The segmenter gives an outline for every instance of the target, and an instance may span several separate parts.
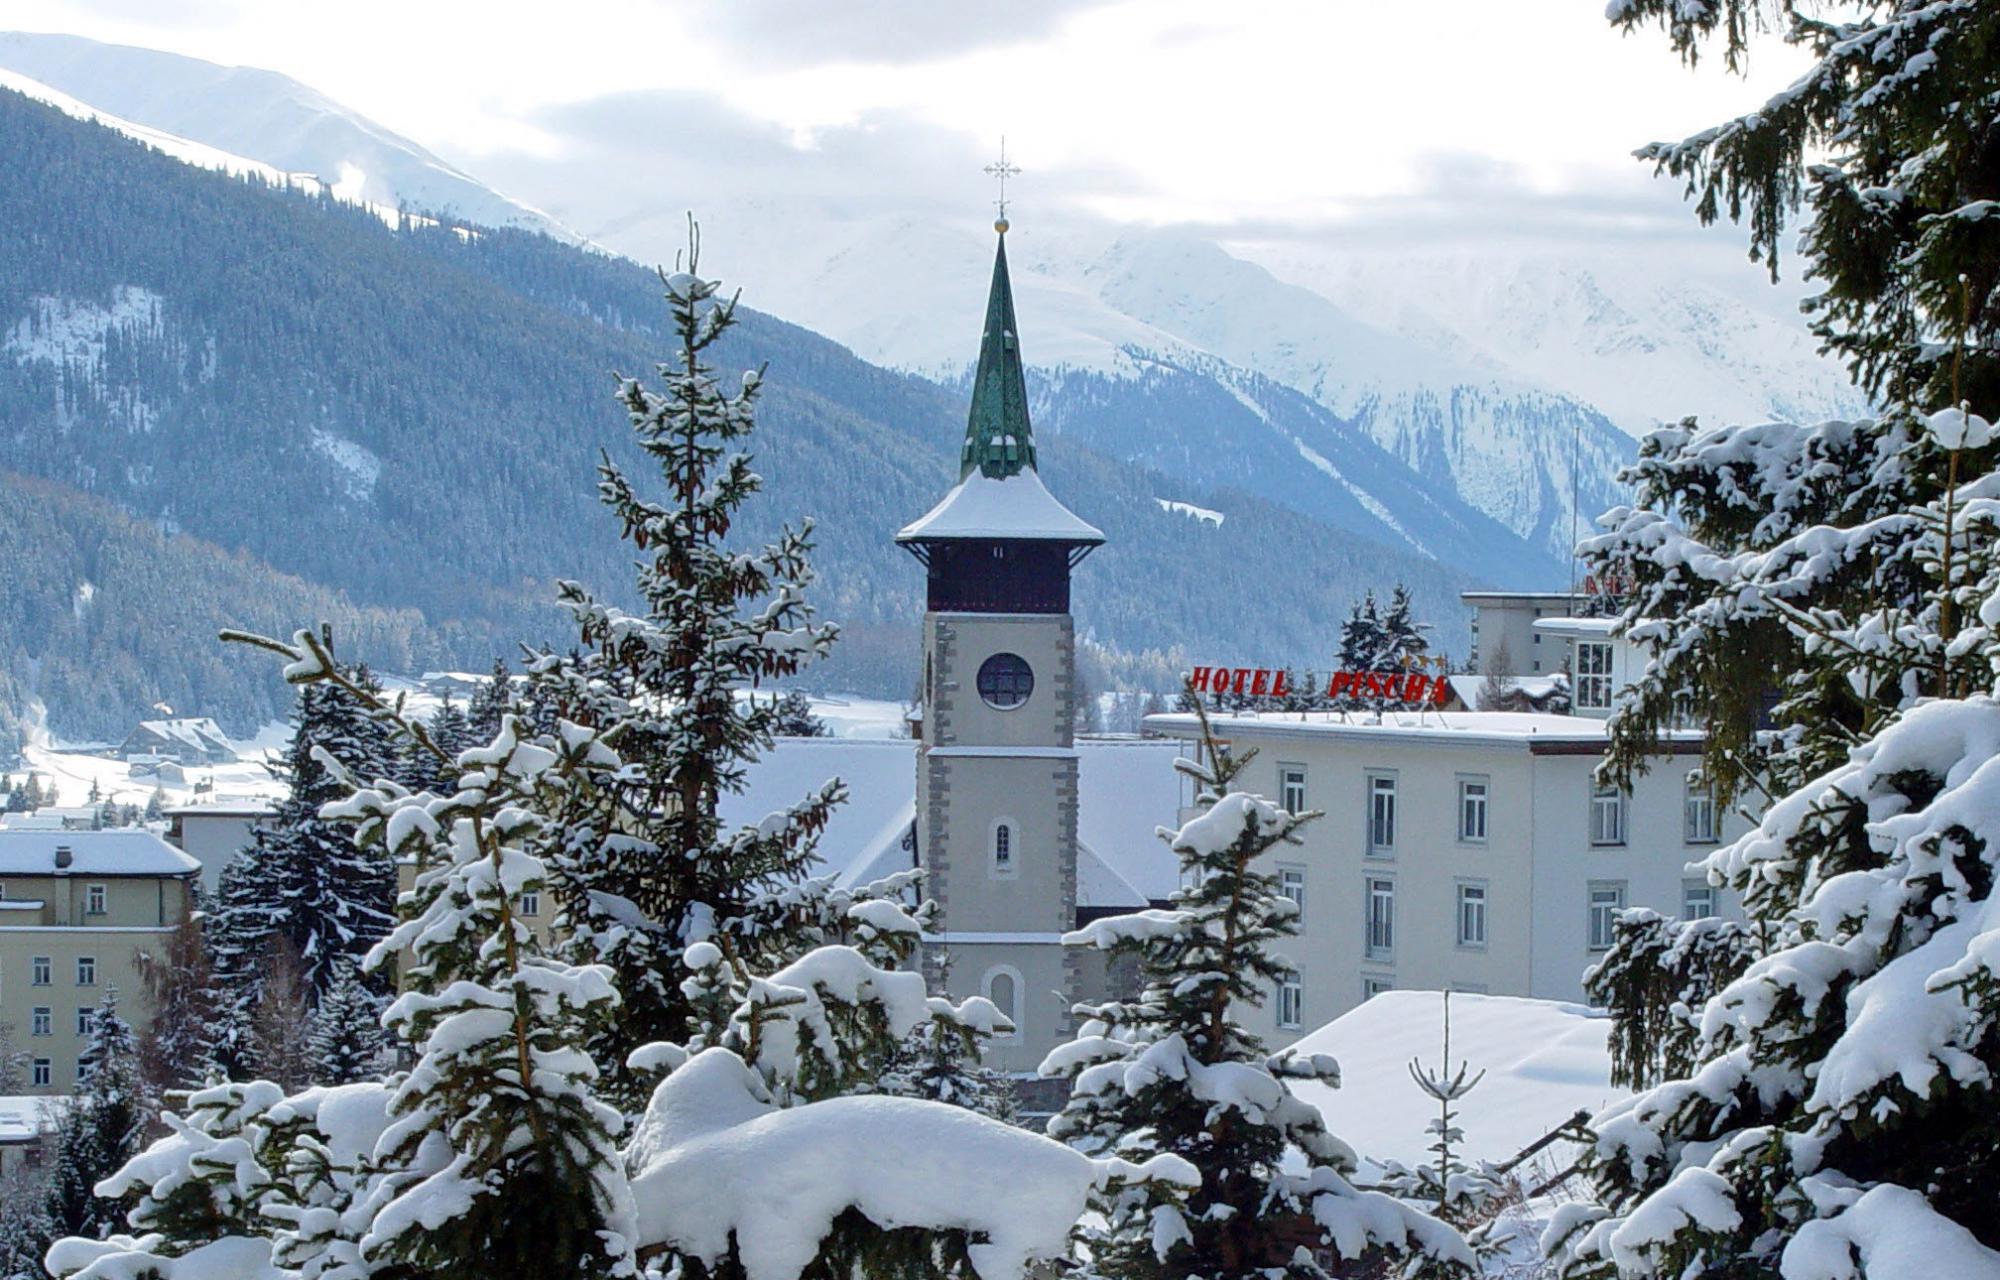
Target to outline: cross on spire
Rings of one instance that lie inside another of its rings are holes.
[[[1017,176],[1022,172],[1019,167],[1011,164],[1006,158],[1005,139],[1004,134],[1001,140],[1000,156],[997,161],[984,167],[984,172],[999,182],[999,197],[996,202],[998,213],[995,225],[996,230],[1003,233],[1008,229],[1006,185],[1009,178]]]

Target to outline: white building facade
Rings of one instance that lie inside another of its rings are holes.
[[[1603,723],[1589,718],[1524,714],[1427,712],[1366,717],[1335,713],[1242,715],[1216,718],[1214,730],[1237,751],[1258,751],[1238,783],[1296,810],[1320,809],[1325,815],[1303,828],[1303,844],[1276,855],[1273,870],[1301,905],[1301,936],[1285,946],[1296,972],[1247,1022],[1274,1045],[1286,1043],[1384,990],[1415,987],[1582,1001],[1584,971],[1609,946],[1614,912],[1641,905],[1678,918],[1737,913],[1729,894],[1686,868],[1747,828],[1745,818],[1719,814],[1698,774],[1700,738],[1692,733],[1668,744],[1630,791],[1597,786],[1592,775],[1607,743]],[[1194,716],[1149,716],[1148,728],[1189,739],[1197,736]]]

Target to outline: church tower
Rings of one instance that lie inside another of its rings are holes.
[[[923,622],[923,707],[917,769],[917,843],[928,894],[942,907],[941,933],[925,949],[931,980],[956,998],[985,994],[1017,1024],[1014,1037],[995,1040],[990,1063],[1005,1070],[1032,1071],[1044,1052],[1067,1033],[1080,970],[1059,940],[1076,922],[1079,764],[1074,746],[1075,634],[1069,608],[1071,570],[1105,538],[1052,497],[1039,478],[1005,250],[1003,219],[960,462],[960,480],[933,509],[895,536],[927,569],[927,604]]]

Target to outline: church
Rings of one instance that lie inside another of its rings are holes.
[[[1070,610],[1072,569],[1106,540],[1101,532],[1062,505],[1039,477],[1002,220],[957,481],[933,508],[893,535],[926,572],[921,699],[917,741],[788,740],[751,771],[746,792],[725,802],[725,818],[752,820],[804,784],[838,774],[851,794],[819,841],[820,856],[842,884],[861,885],[916,864],[926,872],[924,893],[941,907],[937,931],[926,941],[924,963],[934,989],[957,998],[985,995],[1015,1022],[1016,1032],[993,1043],[988,1064],[1025,1077],[1072,1031],[1071,1004],[1105,994],[1109,979],[1102,956],[1062,946],[1062,935],[1093,918],[1163,905],[1178,885],[1177,864],[1154,828],[1174,824],[1180,797],[1172,762],[1182,748],[1163,740],[1076,739],[1075,627]]]

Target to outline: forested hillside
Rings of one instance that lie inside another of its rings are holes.
[[[611,395],[614,372],[645,372],[664,348],[657,281],[643,268],[515,230],[466,233],[424,222],[393,229],[365,210],[200,171],[12,94],[0,93],[0,392],[0,465],[47,482],[7,527],[9,562],[32,565],[0,619],[0,656],[12,706],[39,693],[59,733],[108,736],[157,700],[245,729],[282,697],[266,671],[216,655],[209,628],[170,601],[223,581],[231,618],[272,626],[331,613],[359,632],[359,652],[381,666],[484,665],[508,637],[564,643],[564,627],[546,603],[557,575],[614,585],[628,578],[611,524],[597,509],[591,469],[601,449],[626,457],[630,439]],[[1162,476],[1065,442],[1042,453],[1051,486],[1111,538],[1078,577],[1079,627],[1100,644],[1129,652],[1191,646],[1239,659],[1308,662],[1330,649],[1338,615],[1363,588],[1408,580],[1447,648],[1463,648],[1459,569],[1361,540],[1256,496],[1209,489],[1206,468]],[[727,362],[770,367],[756,455],[769,484],[746,538],[810,512],[820,520],[820,607],[848,633],[824,680],[866,692],[905,693],[913,666],[919,573],[888,541],[947,486],[964,404],[930,383],[875,368],[809,332],[748,311]],[[703,267],[757,295],[757,263],[708,262]],[[1227,511],[1221,528],[1160,508],[1164,497]],[[103,569],[78,549],[85,524],[121,551]],[[94,614],[75,605],[86,584],[119,610]],[[974,345],[977,316],[939,317]]]

